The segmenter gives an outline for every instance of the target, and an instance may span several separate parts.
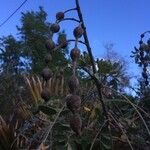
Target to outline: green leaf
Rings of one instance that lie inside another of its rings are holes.
[[[56,114],[57,112],[54,108],[47,106],[41,105],[38,107],[39,111],[43,112],[45,114],[50,116]]]

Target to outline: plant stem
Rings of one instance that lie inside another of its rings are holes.
[[[59,23],[65,21],[76,21],[74,22],[80,23],[80,21],[74,18],[65,18],[59,21],[56,22]]]
[[[76,10],[76,8],[71,8],[73,9],[69,9],[63,12],[65,13]]]
[[[79,19],[82,24],[81,25],[84,30],[83,36],[86,44],[87,50],[88,51],[92,66],[93,74],[92,76],[91,76],[95,83],[96,87],[98,91],[98,94],[100,99],[101,105],[102,103],[103,112],[107,120],[108,120],[108,116],[107,112],[106,107],[103,101],[102,89],[102,85],[99,80],[95,77],[96,69],[95,63],[91,48],[88,38],[85,25],[84,22],[82,14],[80,7],[79,0],[75,0],[76,4],[77,11]]]
[[[55,119],[51,125],[50,125],[46,135],[45,136],[43,140],[43,144],[45,142],[49,135],[52,129],[55,124],[61,113],[65,107],[65,104],[64,104],[60,111],[58,113],[56,117],[55,118]]]
[[[92,66],[93,74],[90,73],[91,78],[94,80],[98,93],[99,99],[101,103],[104,115],[106,120],[108,120],[107,125],[108,129],[111,135],[111,130],[109,118],[108,116],[107,109],[103,100],[102,88],[103,88],[101,81],[97,78],[96,79],[95,73],[96,75],[96,68],[94,59],[91,48],[88,38],[86,29],[84,21],[80,7],[79,0],[75,0],[77,11],[79,19],[82,24],[81,25],[84,31],[83,36],[86,44],[87,50],[89,54],[90,59]]]
[[[105,125],[107,121],[107,119],[102,125],[101,127],[94,138],[91,145],[90,150],[92,150],[92,149],[97,138],[100,133]]]
[[[76,1],[76,5],[79,19],[80,19],[80,21],[82,24],[81,25],[84,30],[83,36],[84,36],[85,41],[88,52],[91,60],[93,71],[94,75],[96,72],[96,66],[95,68],[94,60],[91,48],[89,42],[87,34],[86,29],[82,15],[81,8],[80,10],[79,0],[74,0]]]

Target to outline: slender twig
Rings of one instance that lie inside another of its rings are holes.
[[[134,150],[129,139],[127,135],[122,127],[122,125],[119,121],[119,120],[114,117],[111,113],[108,113],[109,115],[114,121],[118,126],[122,132],[123,134],[124,136],[125,134],[126,140],[127,140],[129,145],[131,149],[132,150]]]
[[[108,88],[122,96],[125,100],[127,100],[130,104],[135,110],[137,112],[143,123],[146,128],[147,131],[150,137],[150,131],[144,119],[141,114],[133,103],[124,95],[114,89],[107,86],[106,87]]]
[[[71,39],[70,39],[66,41],[69,43],[70,42],[75,42],[77,40]],[[78,43],[80,43],[86,46],[86,43],[80,40],[78,40]]]
[[[128,101],[123,100],[119,99],[105,99],[105,103],[114,102],[120,102],[127,103],[131,105]],[[142,108],[135,104],[130,101],[131,103],[141,111],[149,118],[150,118],[149,114]]]
[[[142,34],[150,33],[150,31],[146,31]]]
[[[56,22],[59,23],[65,21],[69,21],[67,20],[71,21],[74,21],[80,23],[80,20],[78,20],[74,18],[65,18]]]
[[[80,22],[82,22],[82,23],[81,25],[84,31],[83,36],[86,44],[87,50],[88,51],[92,66],[93,74],[95,75],[92,75],[92,78],[94,81],[98,91],[99,99],[101,103],[103,111],[104,114],[107,120],[108,120],[108,117],[106,107],[103,101],[102,90],[102,85],[99,80],[95,77],[96,69],[95,63],[91,48],[88,38],[85,25],[84,22],[82,14],[79,3],[79,0],[75,0],[77,9],[77,11]]]
[[[63,12],[66,13],[71,11],[75,11],[76,9],[77,8],[73,8],[69,9]]]
[[[61,113],[65,107],[65,104],[64,104],[60,111],[58,113],[56,117],[55,118],[55,119],[52,124],[50,124],[48,128],[49,128],[42,142],[45,143],[45,142],[49,135],[52,129],[55,124]]]
[[[87,48],[88,52],[90,57],[93,69],[93,73],[95,74],[96,72],[96,68],[94,63],[94,59],[90,45],[87,34],[86,29],[82,15],[81,8],[80,10],[79,0],[75,0],[78,14],[78,16],[80,20],[81,23],[82,21],[82,24],[81,25],[84,30],[83,37],[84,35],[85,43],[87,43],[86,47],[87,45]]]
[[[108,120],[106,120],[102,125],[101,127],[94,138],[90,147],[90,150],[92,150],[94,144],[98,136],[102,130]]]

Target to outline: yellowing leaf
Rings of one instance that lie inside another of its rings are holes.
[[[92,110],[87,107],[84,107],[84,109],[85,111],[90,112]]]

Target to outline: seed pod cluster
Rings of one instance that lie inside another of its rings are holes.
[[[71,94],[66,97],[66,102],[67,106],[73,114],[74,114],[80,110],[81,100],[79,96],[74,94]]]
[[[142,66],[143,71],[142,72],[142,77],[143,77],[145,81],[145,83],[146,87],[149,83],[148,78],[148,73],[147,69],[148,70],[147,68],[150,62],[150,39],[147,40],[147,42],[144,42],[143,39],[144,38],[146,33],[148,33],[149,32],[145,32],[145,33],[141,34],[139,42],[139,48],[136,48],[135,46],[135,52],[131,52],[135,55],[132,56],[135,57],[135,62],[138,63],[141,68]]]
[[[47,81],[51,78],[53,74],[51,70],[50,71],[49,67],[45,67],[42,71],[42,73],[41,74],[44,80]]]
[[[50,93],[48,89],[46,88],[42,90],[41,95],[41,96],[45,101],[46,102],[50,100]]]
[[[148,80],[147,67],[150,61],[150,44],[149,46],[150,39],[148,39],[147,44],[143,42],[143,39],[145,35],[143,33],[141,36],[141,40],[139,41],[140,47],[139,46],[140,54],[140,58],[141,64],[143,68],[142,77],[143,77],[145,81],[145,82],[146,87],[149,83]]]
[[[52,70],[48,67],[48,65],[51,61],[52,59],[52,55],[53,51],[55,48],[55,44],[53,40],[52,39],[48,39],[47,41],[46,39],[45,46],[48,52],[45,57],[44,60],[46,65],[43,69],[41,73],[41,75],[43,79],[44,82],[46,82],[45,88],[44,86],[43,89],[41,93],[41,98],[43,98],[45,102],[49,101],[50,99],[50,95],[51,95],[47,85],[48,85],[48,80],[50,80],[52,78],[53,74]]]
[[[84,32],[83,27],[82,29],[81,25],[80,25],[74,29],[73,34],[76,39],[81,38]]]
[[[57,20],[61,20],[64,19],[65,15],[64,12],[60,12],[56,13],[56,18]]]
[[[81,135],[82,121],[79,114],[77,114],[73,115],[70,119],[70,126],[71,128],[76,134],[80,136]]]
[[[41,93],[41,97],[47,102],[50,98],[50,93],[48,89],[48,79],[49,81],[51,77],[52,79],[53,74],[51,70],[48,66],[48,65],[52,59],[52,55],[54,51],[55,49],[56,51],[56,45],[54,41],[53,41],[51,37],[50,39],[46,40],[45,45],[46,48],[48,52],[45,57],[44,60],[46,65],[44,69],[42,70],[41,75],[42,76],[44,81],[46,81],[45,87],[44,88]],[[56,15],[56,22],[52,24],[51,23],[50,30],[52,33],[56,33],[59,32],[60,28],[60,27],[57,21],[59,21],[63,19],[65,18],[63,17],[65,17],[63,12],[58,12]],[[64,36],[59,39],[59,44],[63,45],[62,46],[62,48],[65,48],[67,46],[66,37],[65,38]]]
[[[78,90],[79,86],[79,82],[78,78],[74,75],[72,75],[69,80],[68,83],[68,85],[70,93],[75,94]]]
[[[72,61],[77,61],[77,60],[80,56],[80,50],[76,47],[72,49],[70,53],[70,58],[71,56]]]
[[[42,70],[41,75],[43,78],[43,79],[46,83],[46,88],[45,86],[41,93],[41,98],[43,98],[45,102],[49,101],[50,99],[50,92],[48,88],[47,87],[48,80],[53,76],[53,74],[50,68],[49,69],[48,64],[52,59],[52,57],[50,53],[48,53],[47,55],[46,53],[45,60],[44,58],[46,65],[46,67]]]
[[[45,46],[50,53],[52,53],[54,48],[55,48],[55,44],[52,39],[50,39],[46,41]]]
[[[79,95],[78,96],[79,85],[79,81],[76,75],[76,67],[77,61],[80,56],[80,51],[78,47],[77,49],[77,38],[81,37],[79,35],[74,38],[76,38],[75,47],[71,50],[70,55],[70,56],[72,60],[72,74],[69,79],[68,84],[70,94],[67,96],[66,97],[66,103],[67,107],[72,113],[73,114],[71,118],[70,119],[70,126],[73,131],[78,135],[81,135],[81,129],[82,123],[79,112],[80,111],[81,103],[81,99]]]
[[[48,54],[46,55],[44,60],[46,64],[50,63],[50,62],[52,59],[52,55],[50,54]]]
[[[78,135],[81,135],[81,131],[82,121],[79,113],[81,105],[81,99],[79,95],[78,94],[79,85],[79,81],[76,75],[76,67],[77,61],[80,56],[80,50],[77,46],[78,42],[78,39],[82,36],[84,31],[83,30],[81,26],[81,24],[79,24],[79,26],[74,29],[73,34],[75,38],[75,47],[71,50],[70,55],[70,56],[72,60],[72,74],[70,78],[69,77],[68,85],[70,94],[67,96],[66,97],[66,104],[68,108],[71,112],[72,113],[72,117],[70,119],[70,126],[73,131]],[[56,46],[53,40],[52,39],[48,39],[50,40],[47,40],[45,45],[49,53],[45,56],[45,59],[46,67],[43,69],[41,74],[44,80],[48,83],[47,81],[51,78],[53,73],[52,72],[48,67],[48,63],[52,60],[52,56],[53,52],[56,48]],[[60,30],[59,22],[64,19],[65,15],[65,13],[63,12],[58,12],[56,15],[56,22],[52,24],[51,23],[50,29],[52,33],[58,33]],[[68,43],[67,42],[66,35],[64,34],[60,34],[58,40],[58,45],[62,48],[66,48]],[[41,93],[41,97],[47,102],[50,98],[50,94],[48,89],[47,86],[46,86]],[[62,72],[56,77],[60,77],[63,72],[62,70]]]
[[[53,23],[50,28],[50,30],[54,33],[55,33],[59,32],[60,28],[59,24],[57,23]]]
[[[60,34],[58,38],[58,44],[61,45],[61,48],[66,48],[68,44],[67,42],[66,35],[64,34]]]

